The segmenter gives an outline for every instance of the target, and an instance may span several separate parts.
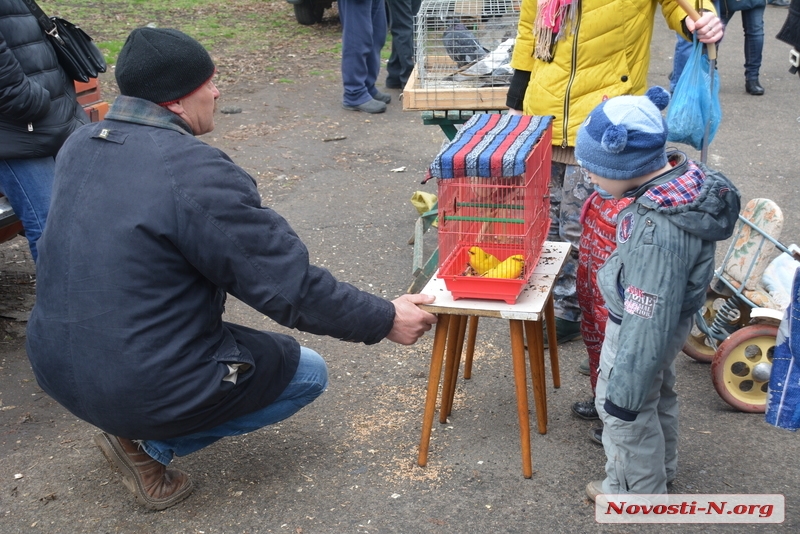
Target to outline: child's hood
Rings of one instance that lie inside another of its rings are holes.
[[[681,153],[682,158],[671,171],[653,183],[647,184],[645,193],[638,192],[638,203],[667,216],[671,223],[689,233],[709,241],[720,241],[729,238],[733,233],[740,209],[740,195],[737,189],[727,177],[720,173],[710,169],[703,164],[689,160]]]

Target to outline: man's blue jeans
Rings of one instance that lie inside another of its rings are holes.
[[[23,225],[33,259],[37,260],[38,254],[36,244],[44,229],[46,220],[50,205],[53,183],[55,163],[53,156],[44,158],[0,160],[0,186]]]
[[[688,41],[681,36],[676,34],[676,43],[673,60],[673,67],[670,79],[670,93],[673,93],[681,74],[690,55],[693,47],[693,44],[691,40]],[[714,7],[719,14],[720,12],[719,0],[713,0]]]
[[[677,39],[674,52],[672,72],[670,78],[670,84],[669,89],[670,93],[674,93],[675,88],[693,48],[693,43],[685,39],[679,35],[676,35]]]
[[[764,22],[763,17],[766,6],[761,6],[752,9],[740,11],[742,19],[742,23],[744,32],[745,80],[756,80],[759,76],[760,69],[762,62],[762,54],[764,42]],[[726,26],[725,31],[729,32],[728,23],[736,12],[729,12],[727,18],[721,17],[722,21]]]
[[[321,356],[312,350],[301,346],[300,361],[295,375],[281,395],[270,405],[256,412],[244,415],[208,430],[169,440],[141,440],[141,446],[148,455],[165,465],[169,464],[175,455],[184,456],[197,451],[217,441],[223,437],[245,434],[286,419],[313,401],[326,389],[328,381],[326,364]]]

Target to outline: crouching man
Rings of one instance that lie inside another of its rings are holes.
[[[50,218],[38,248],[37,301],[28,325],[27,350],[39,386],[72,413],[103,430],[94,440],[142,505],[160,511],[189,496],[193,483],[184,472],[167,468],[174,456],[190,454],[226,436],[240,435],[286,419],[321,394],[328,383],[324,359],[289,336],[255,330],[221,320],[227,292],[286,327],[371,345],[385,339],[411,345],[436,322],[436,317],[416,307],[433,299],[418,295],[405,295],[390,302],[337,281],[327,270],[310,265],[306,247],[282,217],[262,204],[254,180],[221,151],[196,138],[214,129],[214,113],[219,93],[212,80],[216,69],[209,54],[196,40],[174,29],[138,28],[130,34],[118,58],[115,75],[121,92],[104,120],[77,130],[58,154]]]

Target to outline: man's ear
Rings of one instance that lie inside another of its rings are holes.
[[[180,116],[184,113],[184,109],[182,105],[179,100],[179,102],[171,103],[166,106],[167,109],[176,114]]]

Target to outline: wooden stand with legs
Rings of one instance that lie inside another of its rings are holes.
[[[456,383],[466,336],[467,340],[465,355],[464,378],[470,378],[479,317],[491,317],[509,320],[511,346],[520,433],[523,476],[529,479],[532,475],[532,468],[525,346],[527,340],[535,407],[539,433],[544,435],[547,430],[547,413],[542,319],[546,319],[548,339],[556,339],[552,290],[555,280],[565,261],[570,248],[569,243],[545,242],[539,261],[527,285],[515,304],[508,304],[502,301],[468,299],[454,300],[442,281],[434,276],[420,292],[435,295],[435,303],[422,307],[438,316],[429,376],[418,460],[420,466],[426,466],[438,390],[441,381],[442,389],[439,422],[445,423],[452,410]],[[560,380],[557,345],[550,344],[550,359],[553,387],[560,388]]]

